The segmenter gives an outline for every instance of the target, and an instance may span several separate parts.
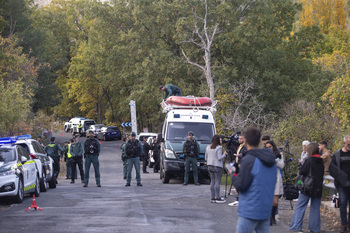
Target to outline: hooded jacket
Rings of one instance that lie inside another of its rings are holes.
[[[277,169],[275,163],[275,157],[271,149],[263,148],[265,149],[250,149],[247,153],[241,160],[240,171],[236,177],[234,177],[232,181],[234,186],[239,193],[239,197],[238,216],[254,220],[265,220],[270,217],[273,199],[276,180],[276,175]]]

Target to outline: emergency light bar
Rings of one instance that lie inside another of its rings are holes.
[[[31,139],[31,135],[27,134],[28,135],[22,135],[16,136],[6,137],[0,138],[0,144],[11,144],[17,142],[17,140]]]

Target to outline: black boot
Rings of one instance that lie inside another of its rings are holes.
[[[273,206],[272,209],[270,220],[270,226],[275,225],[276,225],[276,221],[275,217],[277,209],[277,206]]]

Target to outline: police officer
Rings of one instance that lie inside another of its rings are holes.
[[[132,169],[133,165],[135,167],[136,173],[137,186],[142,186],[141,182],[140,171],[140,158],[142,151],[142,144],[136,138],[136,133],[132,132],[131,137],[131,139],[127,141],[126,148],[127,162],[128,166],[127,173],[127,180],[126,187],[130,186]]]
[[[63,149],[59,144],[55,143],[55,137],[51,137],[50,142],[45,148],[46,153],[54,160],[54,174],[57,180],[60,170],[60,158],[63,154]],[[61,156],[58,153],[59,150],[61,154]],[[57,181],[56,182],[57,184]]]
[[[126,180],[127,174],[127,163],[126,150],[126,146],[127,138],[125,137],[124,136],[122,140],[123,142],[121,146],[122,154],[121,158],[123,162],[123,179]]]
[[[79,135],[81,136],[82,130],[82,124],[80,120],[78,126]]]
[[[143,169],[143,173],[150,173],[148,172],[147,171],[147,167],[149,160],[149,151],[151,148],[151,147],[147,142],[147,137],[145,137],[143,138],[142,147],[143,145],[142,153]]]
[[[89,172],[91,164],[92,163],[94,168],[95,174],[95,178],[97,187],[101,187],[100,181],[99,162],[98,158],[100,151],[100,144],[98,140],[94,138],[94,133],[91,129],[88,132],[88,137],[84,142],[84,148],[85,168],[85,176],[84,183],[85,183],[83,187],[87,187],[88,186],[89,178]]]
[[[160,85],[160,90],[164,91],[165,93],[164,98],[162,99],[166,100],[167,97],[174,96],[181,96],[182,94],[182,90],[178,87],[171,84],[168,84],[164,86],[162,85]]]
[[[185,162],[185,172],[184,181],[183,185],[188,185],[189,176],[190,168],[190,164],[192,164],[192,168],[194,179],[195,186],[196,185],[200,185],[198,181],[197,162],[197,158],[199,158],[199,150],[200,148],[198,142],[193,138],[194,134],[191,130],[188,133],[188,139],[184,142],[183,147],[184,156]]]
[[[70,162],[67,156],[68,156],[67,153],[68,153],[69,141],[65,141],[64,144],[63,151],[63,155],[64,161],[66,164],[66,179],[71,179],[71,167]]]
[[[151,146],[152,152],[152,156],[155,162],[154,165],[154,173],[158,173],[158,172],[160,168],[160,145],[157,140],[157,138],[154,138],[153,142]]]
[[[78,165],[79,170],[80,172],[81,182],[84,183],[84,179],[83,160],[83,154],[84,150],[82,145],[78,140],[78,136],[75,136],[73,139],[74,141],[75,142],[70,145],[71,164],[72,170],[72,174],[76,174],[76,166]],[[70,184],[76,182],[74,181],[76,177],[72,175]]]

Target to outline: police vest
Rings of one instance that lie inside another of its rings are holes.
[[[194,157],[198,156],[197,155],[197,145],[195,140],[189,141],[191,140],[186,140],[184,155],[185,153],[185,156]]]
[[[71,145],[72,144],[68,144],[68,149],[67,156],[68,158],[72,158],[72,154],[70,153]]]
[[[46,150],[47,154],[50,156],[54,156],[56,144],[55,143],[51,143],[47,145]]]
[[[85,154],[92,155],[98,155],[99,151],[98,153],[98,145],[96,144],[99,142],[95,139],[87,139],[86,141],[84,151],[85,149]]]
[[[78,128],[82,128],[82,124],[80,123],[78,126]]]
[[[127,143],[126,149],[126,153],[127,157],[132,157],[132,158],[140,156],[141,150],[140,145],[139,147],[139,142],[136,138],[135,142],[132,142],[130,139]]]

